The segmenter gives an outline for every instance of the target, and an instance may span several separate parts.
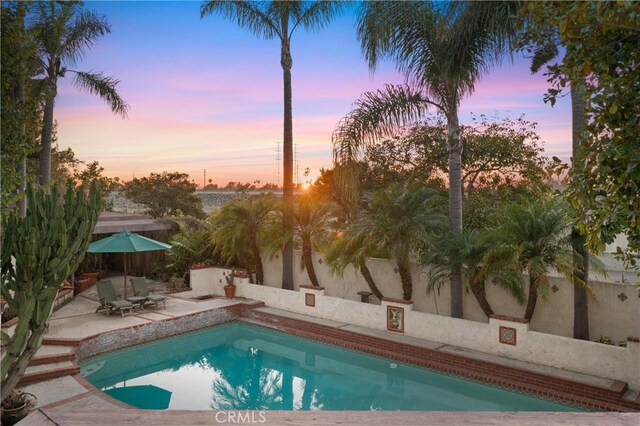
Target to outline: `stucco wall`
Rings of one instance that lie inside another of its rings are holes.
[[[596,297],[589,301],[590,333],[593,340],[603,336],[611,337],[614,341],[624,340],[629,336],[640,336],[640,300],[637,296],[637,287],[632,284],[624,284],[612,282],[590,281]],[[573,335],[573,285],[564,277],[551,277],[551,286],[557,289],[548,299],[539,301],[530,325],[531,330],[569,337]],[[342,277],[331,274],[324,261],[322,253],[314,253],[314,264],[320,285],[325,288],[326,295],[353,301],[361,300],[358,291],[370,291],[362,276],[351,267],[347,268]],[[427,277],[425,273],[418,273],[417,265],[412,265],[412,276],[414,280],[413,299],[415,311],[450,316],[450,301],[449,286],[444,286],[439,293],[426,294]],[[368,266],[376,283],[385,297],[401,298],[402,294],[399,276],[394,270],[395,266],[393,262],[383,259],[370,259]],[[498,286],[488,283],[487,288],[487,297],[496,314],[522,318],[526,307],[519,305],[515,299]],[[281,257],[263,259],[265,274],[265,285],[273,287],[281,287],[282,268]],[[471,293],[464,293],[464,319],[487,323],[488,320]],[[300,264],[300,251],[294,251],[294,288],[298,289],[301,284],[306,285],[310,284],[306,271],[302,271],[296,266]],[[527,275],[523,279],[526,294]],[[381,303],[372,297],[373,303]]]

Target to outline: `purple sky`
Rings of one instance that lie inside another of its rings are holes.
[[[71,147],[80,159],[87,162],[98,160],[109,176],[128,180],[161,171],[188,172],[198,185],[203,184],[203,169],[207,170],[207,180],[223,185],[230,181],[254,182],[276,182],[276,141],[282,141],[282,72],[279,61],[279,41],[259,39],[235,24],[216,16],[199,19],[199,2],[180,2],[87,2],[84,6],[107,16],[112,25],[112,33],[100,40],[77,67],[81,70],[102,71],[121,80],[118,90],[131,107],[127,120],[113,115],[104,101],[73,88],[70,78],[61,79],[55,111],[60,149]],[[349,111],[352,104],[364,91],[380,88],[387,83],[403,82],[391,63],[382,63],[371,77],[355,36],[353,11],[349,10],[319,33],[307,33],[300,29],[294,34],[292,48],[293,113],[294,141],[297,145],[299,176],[302,181],[305,167],[311,169],[311,178],[317,177],[320,167],[331,167],[331,135],[339,119]],[[569,98],[561,98],[553,108],[541,101],[548,85],[544,76],[530,76],[527,60],[521,58],[492,69],[477,85],[475,93],[461,102],[460,117],[462,124],[469,121],[470,113],[516,117],[522,114],[530,121],[536,122],[547,155],[555,155],[568,160],[571,148],[571,119]]]

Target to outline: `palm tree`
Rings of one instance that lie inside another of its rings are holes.
[[[194,263],[201,263],[210,264],[215,260],[214,253],[215,249],[210,237],[211,232],[207,223],[198,219],[194,218],[190,220],[178,219],[174,222],[178,225],[178,232],[172,236],[170,241],[171,247],[167,252],[167,259],[170,263],[166,264],[166,269],[177,277],[185,277]]]
[[[50,2],[34,2],[34,20],[30,28],[32,34],[38,45],[38,59],[44,69],[44,81],[46,90],[41,145],[39,170],[41,186],[47,184],[51,178],[51,145],[54,119],[53,115],[58,79],[64,78],[67,72],[75,73],[74,83],[78,88],[98,96],[108,102],[112,111],[125,117],[129,107],[116,91],[119,80],[106,76],[99,72],[82,72],[71,69],[67,66],[75,66],[84,55],[87,48],[91,48],[99,38],[110,32],[110,25],[105,16],[98,16],[95,12],[81,10],[79,2],[68,2],[48,1]]]
[[[270,193],[257,196],[247,196],[235,198],[214,213],[210,218],[213,231],[211,237],[212,241],[215,246],[216,253],[223,257],[227,262],[242,261],[247,269],[255,269],[257,277],[258,284],[264,284],[264,277],[261,247],[265,247],[268,233],[268,227],[273,223],[278,205],[278,200]]]
[[[362,234],[357,235],[348,231],[344,233],[338,233],[338,237],[325,253],[325,260],[333,272],[342,276],[346,268],[350,265],[354,265],[356,269],[360,271],[371,291],[381,301],[384,296],[377,286],[370,271],[367,266],[368,259],[372,257],[380,257],[380,254],[375,253],[375,249],[367,238]]]
[[[567,219],[567,208],[555,201],[539,200],[529,205],[513,204],[506,206],[502,214],[503,222],[497,230],[497,238],[505,245],[504,249],[512,252],[520,268],[529,274],[529,289],[526,309],[524,319],[532,320],[538,298],[546,298],[549,292],[549,273],[553,268],[568,278],[572,278],[573,257],[578,255],[571,247],[571,227]],[[574,282],[588,292],[593,293],[586,282]]]
[[[328,234],[330,223],[332,219],[330,215],[328,206],[322,202],[317,200],[311,195],[306,194],[295,198],[292,215],[294,222],[293,237],[297,246],[301,247],[302,254],[301,259],[301,269],[306,269],[309,279],[314,286],[320,286],[313,266],[312,255],[314,247],[322,247],[326,242]]]
[[[342,119],[333,135],[335,163],[351,163],[363,148],[399,131],[423,117],[429,108],[434,108],[446,117],[449,178],[449,207],[450,235],[455,238],[462,234],[462,194],[461,159],[463,148],[460,138],[458,111],[461,99],[472,92],[479,77],[500,55],[511,32],[512,16],[517,9],[517,2],[453,2],[446,4],[422,1],[418,2],[365,2],[361,9],[358,26],[358,35],[362,49],[372,72],[380,58],[390,58],[406,77],[407,85],[387,85],[384,89],[366,93],[355,104],[355,109]],[[451,271],[451,316],[462,318],[462,277],[460,271]]]
[[[575,79],[571,81],[572,127],[572,162],[578,157],[587,121],[586,91],[584,81],[577,81]],[[589,333],[588,298],[586,292],[577,284],[574,288],[574,313],[573,338],[585,340],[590,340]],[[572,245],[578,256],[574,258],[572,279],[576,282],[588,282],[589,270],[589,255],[586,245],[586,237],[574,226],[572,230]],[[560,42],[550,28],[551,33],[544,35],[546,42],[535,50],[530,69],[532,73],[537,73],[542,67],[559,55],[558,46]]]
[[[464,283],[470,289],[488,319],[494,312],[486,298],[485,283],[487,279],[492,278],[493,282],[499,284],[517,299],[520,303],[524,302],[521,275],[520,271],[512,267],[511,262],[513,254],[507,250],[501,250],[491,231],[481,232],[477,230],[465,229],[461,236],[453,238],[449,237],[442,239],[422,253],[420,259],[421,266],[429,268],[429,280],[427,291],[439,290],[441,286],[450,279],[451,270],[462,270]]]
[[[286,204],[291,205],[293,200],[293,142],[292,119],[292,90],[291,77],[292,59],[290,47],[293,33],[299,26],[312,31],[319,30],[326,26],[341,9],[342,3],[331,1],[268,1],[256,2],[244,0],[236,1],[215,0],[206,2],[200,7],[201,17],[212,14],[217,13],[230,20],[236,21],[239,26],[246,28],[258,37],[268,39],[279,39],[281,47],[280,63],[283,71],[284,93],[283,173],[283,199]],[[285,243],[283,254],[283,275],[282,288],[293,289],[293,239],[288,239]],[[290,235],[294,220],[287,214],[283,223],[284,235]]]
[[[374,252],[383,253],[388,253],[395,261],[402,285],[404,300],[412,300],[413,282],[410,270],[411,257],[416,248],[425,242],[430,240],[444,228],[445,217],[437,211],[438,195],[436,191],[425,187],[419,184],[413,184],[406,187],[398,185],[392,185],[384,190],[375,191],[364,196],[364,202],[366,206],[358,219],[346,233],[349,239],[362,242],[364,246]]]

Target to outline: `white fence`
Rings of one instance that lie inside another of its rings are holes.
[[[411,302],[383,300],[381,305],[368,304],[326,295],[325,289],[303,286],[297,291],[282,290],[274,287],[249,284],[247,280],[236,280],[236,296],[264,301],[267,306],[288,311],[389,332],[402,334],[431,341],[538,364],[627,382],[633,389],[640,389],[640,342],[635,339],[628,340],[626,348],[596,343],[531,331],[528,324],[522,320],[503,317],[490,319],[488,323],[453,318],[415,311]],[[212,268],[192,271],[191,282],[194,293],[223,294],[224,274],[229,274],[229,269]]]
[[[616,342],[624,340],[629,336],[640,336],[640,300],[637,296],[639,288],[634,285],[599,281],[589,281],[596,298],[589,300],[589,322],[591,339],[595,340],[602,336],[608,336]],[[574,287],[565,277],[551,277],[552,291],[546,301],[539,301],[530,325],[531,330],[568,337],[573,337],[573,305]],[[361,274],[349,266],[342,277],[332,274],[326,266],[322,254],[314,252],[314,266],[320,285],[326,289],[326,295],[351,300],[361,300],[357,292],[370,290]],[[413,293],[414,311],[450,316],[450,290],[448,285],[444,286],[439,294],[426,294],[427,277],[425,273],[420,273],[414,263],[411,271],[414,285]],[[385,259],[369,259],[368,267],[383,295],[388,298],[402,298],[400,279],[393,262]],[[514,317],[524,317],[525,306],[518,305],[516,300],[500,287],[488,283],[486,287],[488,300],[496,314]],[[262,260],[265,270],[265,285],[275,287],[281,287],[282,267],[281,258],[270,259],[266,258]],[[464,319],[487,323],[488,320],[471,293],[464,293]],[[306,271],[298,269],[300,252],[294,251],[294,288],[310,284]],[[373,303],[381,303],[375,299]],[[525,283],[529,280],[525,277]]]

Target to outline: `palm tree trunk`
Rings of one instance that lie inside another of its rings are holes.
[[[310,241],[303,241],[302,246],[302,255],[304,264],[307,271],[308,276],[313,286],[319,286],[319,282],[317,278],[313,264],[312,253],[312,247]]]
[[[379,300],[383,300],[383,295],[375,283],[373,279],[369,269],[364,263],[360,267],[360,271],[368,285],[371,291]]]
[[[292,60],[290,52],[289,42],[286,38],[281,41],[281,64],[283,71],[284,93],[284,123],[283,146],[283,200],[286,206],[291,206],[293,199],[293,146],[292,123],[292,93],[291,74]],[[283,263],[282,288],[285,289],[293,290],[293,242],[290,237],[285,243],[283,250]],[[289,209],[285,209],[283,221],[283,230],[285,235],[291,235],[291,230],[293,226],[293,219]],[[286,23],[282,23],[286,28]]]
[[[457,107],[453,107],[447,117],[447,142],[449,154],[449,210],[450,232],[450,237],[459,237],[462,233],[462,184],[461,169],[462,147],[460,139],[460,131],[457,111]],[[463,318],[463,293],[462,276],[460,268],[456,268],[452,271],[450,280],[451,288],[451,316],[455,318]]]
[[[538,282],[536,278],[532,275],[530,275],[529,280],[529,291],[527,304],[525,313],[524,318],[527,320],[531,321],[536,305],[538,297]]]
[[[410,271],[409,262],[405,257],[401,259],[397,259],[398,270],[401,280],[403,292],[403,299],[407,301],[412,301],[412,279]]]
[[[471,290],[487,318],[494,314],[494,313],[486,297],[486,294],[484,281],[479,281],[474,279],[470,279],[469,286]]]
[[[589,255],[586,245],[586,238],[582,236],[577,228],[572,227],[572,245],[575,253],[573,264],[574,298],[574,313],[573,338],[584,340],[590,340],[589,329],[588,298],[584,289],[576,283],[581,282],[587,284],[588,282],[589,268],[588,270]],[[580,145],[586,122],[586,118],[585,89],[583,84],[574,80],[572,83],[571,93],[572,109],[572,161],[575,161],[580,149]]]
[[[259,247],[256,241],[251,241],[251,249],[254,259],[256,270],[257,280],[259,285],[263,285],[264,281],[264,276],[263,265],[261,260],[261,256],[260,252]]]
[[[45,102],[43,121],[43,127],[41,137],[41,148],[39,160],[39,181],[40,185],[46,185],[51,179],[51,150],[53,126],[53,115],[55,95],[55,88],[52,95],[50,93]]]

